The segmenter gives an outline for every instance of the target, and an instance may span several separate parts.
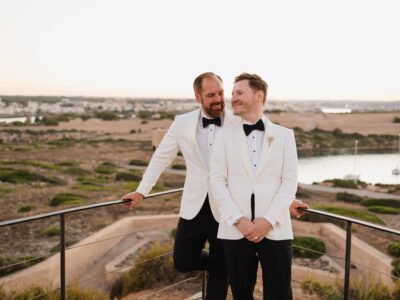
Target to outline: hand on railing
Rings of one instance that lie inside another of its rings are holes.
[[[144,196],[144,195],[138,192],[134,192],[127,194],[122,197],[122,200],[129,200],[131,201],[124,202],[123,205],[131,210],[132,210],[143,200]]]
[[[290,207],[290,213],[296,217],[299,218],[308,212],[301,210],[296,209],[298,208],[307,208],[308,210],[309,206],[305,203],[304,204],[301,200],[295,199],[294,199],[291,206]]]

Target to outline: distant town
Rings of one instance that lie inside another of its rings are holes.
[[[110,111],[125,114],[130,113],[134,114],[142,111],[146,111],[154,113],[161,112],[186,112],[194,109],[199,106],[194,99],[161,99],[157,98],[153,99],[115,98],[103,98],[48,96],[0,96],[0,116],[4,117],[13,116],[35,116],[47,114],[63,114],[67,113],[80,114],[102,111]],[[267,111],[313,112],[318,113],[352,113],[375,112],[396,112],[400,111],[400,101],[349,101],[341,100],[337,101],[331,100],[292,100],[288,101],[280,100],[268,100],[266,106]],[[230,103],[228,98],[227,103],[229,108]]]

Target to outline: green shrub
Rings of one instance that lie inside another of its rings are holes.
[[[80,176],[76,179],[81,183],[87,185],[95,185],[100,186],[105,183],[107,183],[109,182],[108,178],[107,178],[104,176],[98,175],[100,176]]]
[[[19,213],[28,212],[36,208],[35,206],[31,205],[25,205],[21,207],[18,210]]]
[[[29,165],[46,169],[50,169],[57,170],[61,168],[57,165],[44,162],[40,161],[30,160],[22,160],[20,161],[2,161],[1,164],[6,165],[16,164],[23,165]]]
[[[400,117],[397,117],[397,116],[393,119],[393,123],[400,123]]]
[[[114,169],[115,166],[116,165],[110,162],[105,162],[101,164],[95,169],[94,170],[95,172],[103,174],[111,174],[116,172],[116,169]]]
[[[294,237],[293,242],[293,256],[296,257],[314,258],[318,258],[323,255],[319,253],[299,248],[298,247],[306,248],[312,250],[317,251],[323,253],[325,253],[325,244],[320,240],[316,238],[312,237]]]
[[[139,182],[130,182],[125,184],[121,187],[124,189],[126,189],[130,191],[135,191],[139,185]]]
[[[336,199],[340,201],[350,202],[351,203],[360,203],[363,199],[363,198],[354,194],[352,194],[345,192],[340,192],[336,193]]]
[[[392,275],[398,277],[400,277],[400,257],[395,259],[391,263],[393,267],[392,271]]]
[[[138,175],[131,172],[131,173],[122,172],[118,172],[116,175],[116,180],[121,181],[139,181],[143,178],[142,177]]]
[[[0,256],[0,276],[8,275],[9,274],[17,271],[31,266],[43,260],[44,258],[33,256],[27,256],[16,258],[17,257],[5,256]],[[0,300],[3,299],[0,295]],[[1,289],[1,284],[0,286],[0,291]]]
[[[61,166],[75,166],[80,164],[80,162],[79,161],[67,160],[65,161],[63,161],[56,164],[56,165]]]
[[[344,208],[343,207],[327,206],[316,206],[315,209],[317,209],[331,213],[349,217],[363,220],[369,222],[375,223],[381,225],[385,225],[385,222],[379,218],[373,215],[368,213],[361,210]]]
[[[346,180],[335,178],[336,179],[332,179],[324,180],[324,182],[328,182],[332,183],[334,187],[351,188],[356,189],[358,188],[358,184],[355,182],[351,180]]]
[[[164,191],[165,189],[162,185],[156,184],[156,186],[155,184],[150,192],[151,193],[156,193]]]
[[[362,200],[361,205],[369,207],[370,206],[383,206],[395,208],[400,208],[400,202],[399,200],[391,199],[378,199],[374,198],[370,199]]]
[[[50,200],[49,205],[51,206],[66,205],[77,204],[81,203],[85,201],[86,197],[81,195],[70,193],[61,193],[56,195]]]
[[[135,266],[130,270],[122,275],[122,278],[115,281],[111,289],[112,293],[110,294],[110,298],[119,297],[124,296],[132,292],[136,292],[145,289],[149,289],[160,282],[169,283],[174,282],[176,278],[180,275],[175,269],[171,255],[162,255],[170,252],[173,246],[169,243],[159,244],[161,243],[157,242],[149,248],[151,249],[141,251],[135,261]]]
[[[50,228],[43,230],[41,233],[42,236],[46,236],[50,237],[55,236],[59,236],[60,234],[60,229],[58,228]]]
[[[60,243],[58,243],[49,250],[50,253],[55,253],[60,251],[61,247]],[[70,246],[76,242],[66,241],[65,246],[66,248]]]
[[[130,161],[129,164],[129,165],[144,166],[148,166],[148,162],[136,159],[134,159]]]
[[[400,257],[400,243],[394,243],[390,245],[387,248],[388,251],[390,255],[397,257]]]
[[[186,170],[186,166],[183,164],[176,164],[172,166],[172,169],[181,170]]]
[[[70,167],[66,169],[65,170],[64,172],[69,174],[77,176],[81,176],[85,175],[90,174],[90,171],[85,170],[78,167]]]
[[[141,124],[147,124],[149,122],[147,120],[143,120],[142,119]]]
[[[400,213],[400,209],[392,208],[393,207],[377,206],[369,206],[368,209],[368,211],[385,214],[398,214]]]
[[[316,294],[321,298],[319,299],[330,300],[336,300],[341,299],[341,298],[335,290],[332,285],[328,284],[323,284],[314,279],[308,279],[304,281],[303,280],[301,287],[301,288],[305,294],[312,295]]]
[[[172,188],[182,188],[184,185],[184,181],[176,181],[168,182],[170,181],[165,181],[163,184],[164,186]]]
[[[99,112],[95,114],[95,118],[96,118],[108,121],[115,120],[116,120],[120,119],[118,115],[116,113],[108,111],[102,111],[104,112]]]
[[[39,182],[46,182],[52,184],[61,185],[65,183],[62,180],[55,177],[47,177],[43,175],[24,169],[1,168],[0,169],[0,181],[13,183],[16,184],[20,183]]]
[[[170,236],[173,238],[177,237],[176,236],[177,228],[173,228],[170,232]]]

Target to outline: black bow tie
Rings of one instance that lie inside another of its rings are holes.
[[[246,135],[247,137],[253,130],[257,130],[264,131],[265,129],[263,121],[260,118],[256,123],[252,125],[244,124],[243,123],[243,128]]]
[[[221,126],[221,118],[219,117],[213,119],[209,119],[204,117],[202,119],[203,128],[204,128],[211,124],[215,124],[217,126]]]

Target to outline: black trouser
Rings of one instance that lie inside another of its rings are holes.
[[[291,282],[291,261],[292,255],[291,248],[292,240],[275,241],[264,238],[261,242],[257,243],[250,242],[245,238],[238,240],[222,240],[223,245],[225,252],[226,262],[233,296],[235,300],[253,300],[253,293],[256,280],[258,263],[260,261],[262,269],[263,285],[263,300],[288,300],[292,299]]]
[[[207,293],[206,300],[225,300],[227,293],[227,274],[223,249],[221,241],[217,239],[218,224],[213,217],[207,195],[207,197],[200,211],[195,218],[188,220],[180,218],[178,223],[173,255],[175,267],[182,272],[208,269],[208,274]],[[207,240],[210,244],[209,255],[209,259],[201,254]]]

